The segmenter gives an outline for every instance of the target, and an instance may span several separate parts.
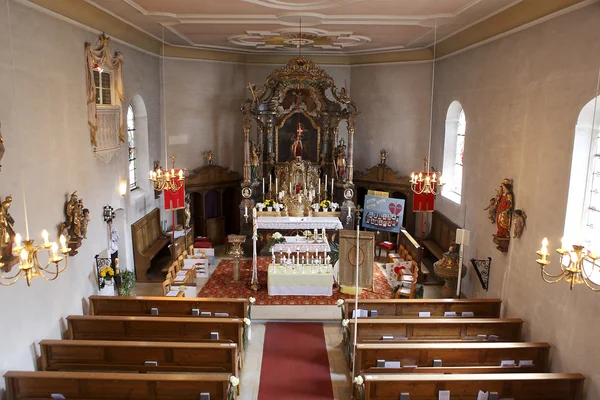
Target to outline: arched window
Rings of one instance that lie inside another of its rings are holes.
[[[446,117],[443,168],[442,175],[446,183],[442,192],[443,196],[458,204],[461,202],[463,171],[464,152],[465,146],[466,122],[465,113],[462,106],[457,100],[450,104]]]
[[[572,159],[568,199],[564,233],[564,239],[568,245],[575,244],[584,245],[588,251],[600,253],[600,96],[587,103],[580,112],[575,129],[575,135]]]
[[[135,115],[133,107],[130,103],[127,112],[127,122],[128,142],[129,176],[129,180],[130,190],[138,189],[137,178],[136,151],[135,128]]]

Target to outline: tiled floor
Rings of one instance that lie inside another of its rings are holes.
[[[340,321],[340,309],[336,306],[302,306],[253,306],[252,313],[251,338],[248,343],[245,356],[244,366],[240,379],[241,396],[237,398],[241,400],[254,400],[258,399],[265,329],[267,321],[318,321],[323,322],[324,333],[329,359],[329,363],[334,396],[336,400],[347,400],[351,398],[351,372],[343,353],[342,336]],[[138,283],[134,291],[138,295],[162,295],[160,283]],[[425,286],[424,298],[441,298],[441,286]],[[190,286],[185,296],[195,297],[209,278],[199,278],[196,283],[196,287]],[[215,264],[209,267],[211,273],[226,255],[224,245],[216,249]]]

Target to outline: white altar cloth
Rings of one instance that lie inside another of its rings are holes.
[[[344,228],[338,217],[276,217],[258,216],[256,220],[257,225],[257,229],[278,230],[312,230],[316,228],[320,231],[323,227],[327,230],[340,230]]]
[[[331,251],[328,241],[322,241],[322,239],[315,244],[312,235],[308,240],[302,236],[284,236],[287,242],[275,244],[272,249],[276,253],[280,252],[285,253],[289,251],[295,255],[298,250],[303,256],[305,252],[313,253],[317,252],[322,253]]]
[[[284,273],[283,265],[279,264],[270,264],[268,270],[268,294],[273,296],[278,295],[293,295],[316,296],[332,296],[333,272],[325,273],[317,273],[317,268],[315,268],[315,273],[311,273],[310,265],[304,265],[304,275],[302,272],[302,266],[296,266],[295,273],[292,273],[291,265],[286,266],[287,273]]]

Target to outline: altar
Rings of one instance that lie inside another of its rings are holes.
[[[270,264],[268,271],[268,292],[269,296],[284,295],[327,296],[332,296],[332,287],[334,282],[333,273],[330,266],[320,265],[297,265]]]
[[[344,228],[339,218],[334,217],[276,217],[258,216],[256,221],[257,225],[257,229],[270,230],[311,230],[316,229],[320,232],[323,228],[327,230],[340,230]]]

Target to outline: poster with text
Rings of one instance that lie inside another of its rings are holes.
[[[404,199],[385,198],[371,195],[365,195],[364,209],[362,223],[362,227],[368,229],[380,231],[398,233],[402,226],[405,203]]]

